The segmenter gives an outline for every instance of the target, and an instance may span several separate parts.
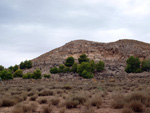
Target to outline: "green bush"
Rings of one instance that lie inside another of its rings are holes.
[[[89,59],[86,54],[84,54],[80,55],[80,57],[78,59],[78,60],[80,64],[83,62],[89,62]]]
[[[96,65],[96,69],[99,73],[100,72],[104,70],[104,68],[105,65],[103,61],[99,61]]]
[[[28,69],[32,68],[32,61],[31,60],[27,60],[25,61],[20,63],[20,69]]]
[[[88,70],[83,70],[82,74],[80,75],[84,78],[88,78],[86,79],[92,78],[95,76],[90,72],[86,71]]]
[[[70,68],[66,66],[64,69],[65,74],[66,72],[70,72]]]
[[[59,72],[62,73],[64,72],[65,66],[66,65],[59,65]]]
[[[7,68],[13,72],[16,72],[14,71],[18,70],[18,65],[14,65],[16,66],[9,66],[11,67]]]
[[[10,71],[5,69],[5,70],[0,71],[0,76],[2,79],[3,80],[13,79],[13,75]]]
[[[68,67],[71,67],[74,63],[75,61],[73,57],[71,57],[73,56],[69,57],[66,59],[66,63],[64,64]]]
[[[38,69],[34,71],[33,74],[33,79],[41,79],[42,75],[40,70]]]
[[[95,62],[92,60],[90,62],[91,68],[91,72],[95,72],[96,66]]]
[[[78,64],[76,63],[74,63],[71,69],[71,73],[72,72],[76,73],[77,72],[77,68]]]
[[[59,73],[59,69],[56,67],[54,67],[50,69],[50,73],[54,74]]]
[[[50,78],[52,76],[49,74],[44,74],[44,78]]]
[[[29,79],[33,78],[33,74],[31,73],[27,73],[23,75],[23,79]]]
[[[142,67],[142,71],[148,71],[149,73],[150,69],[150,60],[145,60],[142,62],[142,66],[140,67]]]
[[[15,77],[22,77],[23,75],[23,71],[20,69],[19,69],[15,71],[14,76]]]
[[[126,60],[127,65],[125,69],[126,72],[129,73],[137,73],[141,72],[140,65],[141,63],[138,57],[130,56],[127,60],[127,62]]]
[[[0,71],[3,71],[4,70],[4,66],[0,65]]]
[[[85,70],[89,72],[91,72],[91,64],[88,62],[82,62],[79,66],[78,64],[77,71],[81,76],[83,74],[81,73]]]

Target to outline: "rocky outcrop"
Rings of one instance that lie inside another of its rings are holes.
[[[49,73],[49,71],[50,67],[57,66],[60,64],[64,63],[66,58],[70,56],[72,56],[76,59],[76,63],[78,58],[82,53],[83,53],[87,54],[89,58],[94,60],[96,62],[100,61],[98,60],[102,60],[105,62],[106,66],[105,68],[108,72],[116,74],[117,73],[118,73],[125,69],[124,68],[126,64],[125,62],[128,57],[132,55],[139,57],[140,57],[141,60],[146,59],[150,59],[150,44],[134,40],[120,40],[116,42],[106,43],[102,43],[90,41],[82,40],[74,40],[76,41],[72,41],[59,48],[55,49],[40,56],[32,60],[33,64],[33,67],[30,71],[38,68],[39,70],[40,68],[43,73]]]

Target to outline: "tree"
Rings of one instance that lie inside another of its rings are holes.
[[[140,67],[142,67],[142,71],[150,71],[150,60],[145,60],[142,62],[142,66]]]
[[[3,80],[13,79],[13,75],[10,71],[5,69],[5,70],[0,71],[0,76],[2,79]]]
[[[99,73],[100,72],[104,70],[104,65],[105,65],[103,61],[99,61],[96,65],[96,69]]]
[[[91,68],[91,72],[95,72],[96,66],[95,62],[92,60],[90,62]]]
[[[77,72],[77,68],[78,64],[76,63],[74,63],[71,69],[72,72],[76,73]]]
[[[83,62],[89,62],[89,59],[86,54],[84,54],[80,55],[80,57],[78,59],[78,60],[80,64]]]
[[[32,68],[32,61],[31,60],[27,60],[25,61],[20,63],[20,69],[28,69]]]
[[[83,70],[82,74],[81,74],[83,78],[88,78],[86,79],[92,78],[95,76],[90,72],[86,71],[88,70]]]
[[[59,72],[59,69],[56,67],[54,67],[50,69],[50,73],[55,74]]]
[[[66,65],[59,65],[59,72],[62,73],[64,72],[65,66]]]
[[[126,72],[129,73],[137,73],[141,72],[140,65],[141,63],[138,57],[130,56],[127,60],[127,62],[126,60],[127,65],[125,69]]]
[[[71,56],[70,58],[69,56],[66,60],[65,66],[66,64],[66,66],[71,67],[74,63],[75,61],[73,57]]]
[[[36,79],[41,79],[42,77],[41,71],[38,69],[34,71],[33,74],[33,78]]]
[[[15,77],[22,77],[23,75],[23,71],[20,69],[19,69],[15,71],[14,76]]]
[[[81,73],[85,70],[89,72],[91,72],[91,64],[88,62],[82,62],[79,66],[78,64],[77,71],[81,76],[83,74]]]
[[[0,71],[3,71],[4,70],[4,66],[0,65]]]
[[[33,78],[33,73],[27,73],[23,75],[23,79],[29,79]]]

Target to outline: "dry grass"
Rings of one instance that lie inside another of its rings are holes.
[[[54,95],[54,92],[48,89],[44,89],[46,90],[41,90],[43,91],[39,92],[39,96],[47,96]]]

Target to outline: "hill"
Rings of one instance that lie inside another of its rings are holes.
[[[57,48],[38,57],[32,60],[33,64],[33,68],[30,71],[37,68],[41,70],[43,74],[44,73],[49,73],[49,71],[50,67],[57,66],[65,62],[65,60],[68,56],[72,56],[76,59],[76,63],[78,58],[82,53],[83,53],[87,54],[90,59],[92,59],[97,62],[97,61],[102,60],[105,62],[106,66],[106,70],[112,73],[116,73],[120,72],[125,69],[124,68],[126,64],[126,59],[131,55],[139,57],[141,60],[146,59],[150,59],[150,44],[134,40],[130,40],[124,39],[126,40],[120,40],[115,42],[107,43],[103,43],[90,41],[84,40],[78,40],[72,41],[68,43],[61,47]]]

